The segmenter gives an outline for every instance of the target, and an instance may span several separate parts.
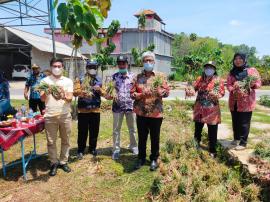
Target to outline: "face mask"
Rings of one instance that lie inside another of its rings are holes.
[[[33,71],[34,76],[35,75],[38,75],[39,73],[39,71]]]
[[[119,73],[124,74],[128,73],[127,72],[127,69],[126,68],[124,69],[119,69]]]
[[[215,72],[215,70],[213,69],[207,68],[209,69],[205,69],[205,71],[204,71],[206,76],[213,76]]]
[[[146,63],[142,64],[144,65],[144,70],[149,72],[153,71],[154,67],[154,64],[150,63]]]
[[[54,68],[53,67],[52,72],[55,76],[58,76],[62,74],[63,70],[63,68]]]
[[[93,69],[89,69],[88,68],[87,73],[91,75],[96,75],[97,71],[98,70]]]

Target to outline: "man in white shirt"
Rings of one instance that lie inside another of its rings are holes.
[[[70,145],[69,140],[71,132],[72,123],[71,112],[71,103],[73,95],[73,81],[68,78],[63,76],[64,69],[62,60],[53,58],[50,62],[51,70],[52,74],[46,78],[42,79],[41,83],[58,86],[61,90],[60,96],[53,96],[50,90],[46,94],[43,90],[40,94],[41,96],[41,100],[45,102],[46,107],[44,116],[45,120],[45,128],[47,139],[47,143],[49,159],[51,163],[51,166],[49,174],[51,176],[55,176],[57,172],[58,167],[62,168],[66,173],[71,171],[67,164],[69,155],[69,151]],[[56,148],[57,134],[58,130],[59,130],[61,141],[61,149],[59,162],[57,156],[57,146]]]

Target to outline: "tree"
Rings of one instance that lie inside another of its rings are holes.
[[[113,42],[109,42],[109,44],[105,47],[101,47],[101,42],[98,42],[98,46],[100,47],[98,52],[96,55],[97,60],[101,67],[102,75],[102,80],[103,78],[103,72],[108,69],[108,65],[115,65],[115,61],[114,60],[112,56],[111,58],[111,53],[115,50],[116,46]],[[113,38],[118,31],[120,27],[120,22],[117,20],[113,20],[108,28],[107,35],[105,38],[105,42],[107,40],[111,40],[111,38]]]
[[[197,39],[197,34],[193,33],[191,33],[189,37],[190,40],[192,41],[196,41]]]
[[[183,65],[182,63],[182,59],[184,56],[189,54],[191,47],[191,42],[188,37],[187,37],[185,33],[179,33],[181,34],[176,34],[174,40],[172,44],[172,54],[173,58],[172,63],[173,66],[179,67]]]
[[[100,40],[98,34],[98,29],[102,28],[103,21],[107,16],[111,6],[111,0],[66,0],[66,2],[60,3],[58,6],[58,0],[56,0],[54,6],[57,7],[57,12],[58,16],[57,18],[60,24],[62,33],[72,36],[72,40],[73,48],[71,59],[71,69],[73,69],[73,53],[75,49],[75,59],[77,60],[77,55],[77,51],[82,45],[83,40],[87,41],[90,45]],[[77,61],[75,62],[75,76],[77,76],[77,72],[78,70],[77,65]],[[76,97],[73,108],[76,109],[76,102],[77,97]],[[77,114],[75,109],[73,115]]]
[[[64,3],[60,3],[57,9],[58,16],[57,18],[60,24],[61,28],[63,34],[67,34],[72,36],[72,44],[76,50],[82,46],[83,39],[89,43],[98,36],[98,30],[102,25],[104,18],[101,12],[102,9],[94,5],[93,5],[91,1],[72,0],[68,0]]]
[[[139,16],[138,20],[139,28],[140,28],[144,30],[146,25],[146,17],[143,13]]]
[[[270,69],[270,55],[264,55],[261,60],[262,64],[269,67]]]
[[[135,65],[135,66],[140,67],[142,67],[143,66],[142,61],[142,54],[147,51],[151,51],[153,52],[155,48],[155,45],[154,44],[150,44],[150,45],[141,51],[137,48],[132,48],[131,53],[132,54]]]
[[[247,56],[248,64],[252,66],[255,66],[258,62],[259,64],[259,60],[256,56],[257,50],[256,52],[256,47],[250,47],[245,44],[240,44],[242,45],[236,46],[234,48],[235,52],[238,52],[243,53]]]
[[[110,10],[111,6],[111,0],[87,0],[88,4],[93,6],[97,6],[100,10],[100,11],[105,19],[106,18],[108,17],[108,11]]]
[[[200,37],[196,34],[192,32],[189,36],[183,32],[175,35],[174,40],[172,44],[172,54],[173,56],[172,65],[177,68],[174,77],[181,80],[185,80],[190,79],[190,75],[193,75],[193,78],[201,74],[203,65],[206,61],[212,60],[217,63],[218,71],[219,75],[226,77],[229,71],[232,67],[232,63],[233,55],[237,52],[241,52],[247,55],[248,59],[248,64],[251,66],[258,66],[259,63],[264,67],[266,66],[265,63],[270,64],[267,56],[260,60],[256,55],[256,48],[247,46],[246,44],[242,44],[238,46],[234,46],[230,44],[224,44],[218,40],[214,38],[208,37]],[[264,71],[264,75],[266,75],[267,71]]]

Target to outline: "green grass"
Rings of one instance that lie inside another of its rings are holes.
[[[265,140],[264,142],[257,143],[255,146],[254,153],[259,156],[263,159],[268,160],[270,163],[270,142],[269,140]]]
[[[123,148],[121,158],[117,161],[111,160],[112,134],[112,115],[111,110],[107,110],[110,106],[111,102],[104,102],[102,106],[100,133],[98,143],[98,147],[100,154],[97,159],[93,159],[90,155],[86,155],[82,161],[77,161],[76,157],[77,133],[77,122],[73,122],[71,139],[70,164],[73,171],[68,175],[60,171],[57,176],[53,178],[54,182],[47,181],[48,163],[47,157],[43,157],[42,160],[36,160],[31,163],[27,173],[30,180],[29,189],[17,197],[23,199],[27,194],[31,194],[31,189],[35,189],[37,193],[46,194],[48,198],[43,198],[46,201],[53,199],[57,201],[61,200],[74,201],[90,200],[105,201],[138,201],[142,200],[150,189],[156,173],[149,171],[149,163],[138,171],[134,170],[136,159],[126,148],[129,143],[127,127],[124,120],[122,127],[121,144]],[[0,199],[12,194],[14,187],[22,188],[24,184],[21,177],[22,176],[20,166],[17,166],[8,170],[7,177],[8,181],[0,178],[0,187],[6,191],[0,194]],[[20,159],[20,145],[16,144],[10,150],[5,153],[5,158],[7,162],[11,162]],[[44,133],[37,134],[37,148],[39,152],[46,152],[46,138]],[[12,100],[12,104],[15,108],[19,108],[23,104],[27,104],[27,101],[17,100]],[[32,138],[27,138],[25,144],[27,153],[32,149]],[[54,196],[59,192],[64,192],[63,198]],[[167,137],[163,132],[161,140]],[[33,172],[37,172],[36,176],[31,175]],[[58,140],[58,148],[60,148],[60,143]],[[54,184],[62,184],[59,187]],[[34,199],[30,195],[29,200]],[[148,145],[148,155],[150,146]],[[50,188],[56,186],[56,188]]]
[[[269,123],[270,125],[270,116],[267,114],[260,112],[255,112],[257,111],[253,112],[252,119],[252,121],[264,123]]]
[[[261,88],[259,89],[264,90],[270,90],[270,86],[261,86]]]

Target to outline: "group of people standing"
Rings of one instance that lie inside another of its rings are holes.
[[[130,143],[128,147],[133,154],[138,156],[138,161],[135,168],[138,169],[145,164],[146,156],[146,149],[148,134],[150,134],[151,144],[151,152],[150,159],[151,161],[150,170],[154,171],[158,168],[159,146],[160,132],[163,116],[162,98],[169,96],[169,87],[167,83],[166,78],[162,73],[154,72],[155,58],[155,54],[147,50],[142,56],[143,70],[140,74],[136,75],[128,70],[129,65],[127,57],[123,55],[117,56],[117,62],[118,72],[112,75],[112,81],[115,94],[108,94],[105,87],[103,86],[101,78],[97,75],[99,64],[94,60],[89,60],[86,65],[86,72],[84,76],[77,81],[82,86],[78,89],[76,85],[70,78],[63,76],[64,67],[62,59],[52,59],[50,63],[51,69],[51,75],[44,78],[37,82],[42,75],[33,72],[36,79],[29,78],[26,83],[25,92],[25,96],[28,100],[28,91],[30,88],[30,94],[29,105],[34,111],[38,109],[33,107],[33,103],[37,103],[44,115],[49,159],[51,163],[51,167],[49,173],[50,176],[56,176],[58,168],[62,168],[66,173],[71,171],[68,165],[68,161],[70,144],[71,126],[72,120],[70,110],[73,96],[78,97],[78,102],[77,106],[78,112],[78,136],[77,143],[78,145],[77,156],[80,161],[86,153],[87,140],[89,136],[89,142],[88,153],[97,156],[97,142],[99,133],[100,121],[100,109],[102,100],[101,97],[113,101],[112,107],[113,117],[113,129],[112,133],[113,139],[113,144],[112,159],[116,160],[120,158],[120,137],[122,124],[125,116],[127,126],[129,131]],[[57,99],[49,93],[44,91],[40,92],[39,97],[33,102],[35,91],[33,86],[33,93],[30,82],[34,80],[31,85],[41,84],[56,85],[62,90],[61,97]],[[60,158],[58,159],[56,142],[58,130],[61,138],[61,147]],[[41,103],[45,102],[45,109],[43,110]],[[138,131],[138,144],[136,138],[137,129]]]
[[[77,88],[72,80],[63,75],[64,69],[63,60],[54,58],[50,61],[51,75],[47,76],[40,72],[40,66],[32,65],[32,75],[27,79],[24,92],[25,99],[29,100],[29,107],[34,111],[40,110],[44,114],[48,153],[51,164],[49,175],[55,177],[58,168],[62,168],[66,173],[71,171],[68,165],[71,132],[72,128],[71,105],[73,96],[78,97],[78,136],[77,141],[78,147],[77,156],[80,161],[86,153],[87,140],[89,136],[88,152],[95,156],[97,155],[97,143],[100,125],[100,110],[102,99],[113,100],[112,108],[113,116],[113,144],[112,159],[116,160],[120,158],[120,137],[122,124],[125,117],[129,133],[130,143],[128,147],[133,154],[139,156],[135,168],[138,169],[145,164],[148,133],[151,141],[150,170],[155,171],[158,167],[160,132],[163,119],[163,106],[162,99],[169,96],[169,88],[165,75],[154,71],[155,61],[155,54],[149,51],[142,54],[143,71],[137,75],[129,71],[128,57],[121,55],[117,57],[118,72],[112,75],[113,86],[115,94],[109,94],[102,83],[102,79],[96,74],[99,66],[98,61],[92,60],[87,62],[85,75],[77,81],[83,88]],[[233,60],[233,66],[227,78],[227,88],[229,92],[229,107],[231,112],[234,138],[232,144],[238,150],[245,149],[249,132],[252,112],[255,108],[256,101],[255,96],[255,90],[262,86],[259,74],[255,67],[248,67],[246,56],[240,53],[235,53]],[[209,152],[212,157],[216,157],[216,149],[218,125],[221,121],[221,115],[219,101],[225,94],[224,81],[217,75],[217,68],[214,62],[210,61],[204,65],[202,75],[196,79],[191,89],[185,91],[188,96],[193,96],[197,93],[194,109],[193,117],[195,124],[194,138],[197,143],[199,149],[201,140],[203,125],[208,124]],[[56,98],[50,93],[42,91],[38,92],[34,89],[38,84],[58,85],[61,90],[61,97]],[[251,76],[254,80],[249,80],[250,88],[245,91],[241,90],[240,83]],[[61,141],[60,157],[58,159],[56,143],[58,130]],[[2,86],[0,96],[10,97]],[[0,74],[0,85],[7,85]],[[135,136],[138,131],[138,144]],[[83,89],[91,90],[91,94]]]
[[[252,112],[255,108],[256,103],[255,90],[256,89],[260,88],[261,84],[260,76],[256,68],[248,66],[246,55],[239,53],[235,53],[233,60],[233,67],[227,77],[227,89],[229,92],[229,107],[232,119],[233,135],[233,140],[231,143],[235,150],[242,150],[246,148],[250,127]],[[204,70],[201,76],[193,83],[194,89],[185,90],[188,96],[193,96],[197,91],[197,97],[195,103],[193,117],[195,124],[195,129],[194,136],[198,148],[200,148],[201,137],[204,124],[207,124],[208,128],[209,150],[211,156],[216,157],[216,149],[218,125],[221,123],[221,115],[219,103],[219,99],[225,95],[224,81],[217,75],[217,67],[213,61],[210,61],[204,65]]]

